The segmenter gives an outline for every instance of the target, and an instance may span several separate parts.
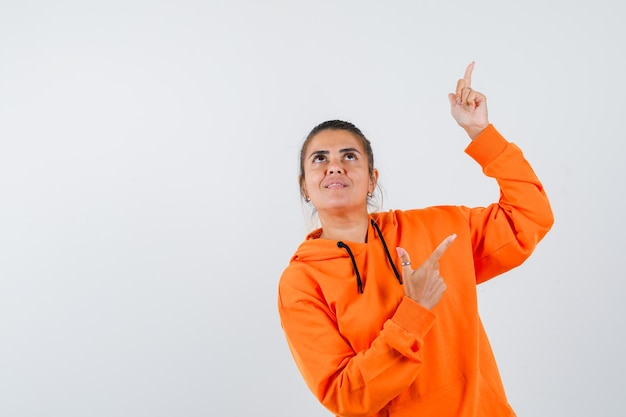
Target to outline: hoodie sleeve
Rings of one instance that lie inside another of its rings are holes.
[[[538,243],[550,229],[554,221],[552,211],[543,186],[520,150],[516,145],[505,140],[493,126],[489,125],[477,138],[468,145],[466,152],[482,166],[485,175],[496,179],[500,188],[500,198],[498,202],[483,208],[467,209],[472,237],[477,283],[485,281],[519,265],[532,253]]]
[[[295,288],[288,283],[296,280],[281,279],[278,303],[282,326],[291,352],[299,369],[311,391],[328,410],[340,416],[369,416],[377,412],[412,383],[419,373],[422,361],[420,352],[424,337],[435,323],[435,315],[407,297],[403,298],[392,318],[386,321],[379,335],[368,349],[356,353],[339,332],[333,313],[326,304],[312,288]]]

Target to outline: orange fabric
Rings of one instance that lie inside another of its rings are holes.
[[[485,175],[496,178],[502,191],[499,202],[486,207],[441,206],[415,210],[376,213],[371,216],[380,227],[397,269],[402,270],[394,247],[401,246],[408,251],[414,268],[420,265],[446,236],[456,233],[457,237],[440,261],[440,271],[448,287],[438,305],[429,311],[405,296],[403,286],[396,280],[376,230],[370,224],[367,243],[345,242],[353,252],[363,283],[363,294],[358,293],[353,265],[346,251],[337,247],[337,241],[318,239],[320,230],[312,232],[300,246],[282,275],[279,284],[278,305],[281,321],[291,352],[308,386],[323,405],[338,416],[395,416],[482,417],[515,415],[508,403],[491,348],[478,314],[475,285],[522,264],[553,224],[553,215],[542,186],[518,147],[504,139],[493,126],[489,127],[465,149],[483,168]]]

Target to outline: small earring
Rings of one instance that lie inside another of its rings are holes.
[[[367,195],[368,198],[372,198],[372,193],[370,192],[368,192]]]
[[[306,196],[305,199],[306,203],[309,203],[311,201],[310,197]]]

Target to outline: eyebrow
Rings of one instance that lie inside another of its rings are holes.
[[[319,150],[311,153],[308,158],[310,159],[311,157],[319,155],[326,155],[330,154],[330,151],[326,150]],[[355,148],[343,148],[338,151],[343,154],[352,152],[360,154],[362,153],[357,149]]]

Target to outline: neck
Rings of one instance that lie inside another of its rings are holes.
[[[320,238],[332,240],[342,240],[354,242],[365,243],[367,239],[367,235],[369,224],[369,216],[366,210],[364,213],[349,215],[324,215],[319,212],[320,222],[322,226],[322,233]]]

